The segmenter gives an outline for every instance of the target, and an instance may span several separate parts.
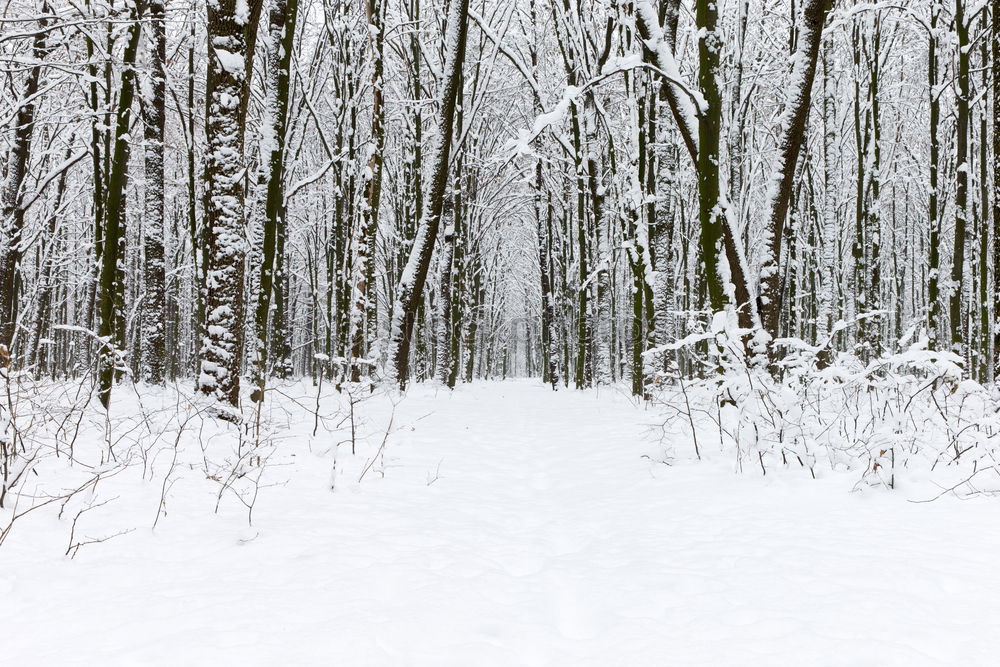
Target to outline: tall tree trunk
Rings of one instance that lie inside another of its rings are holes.
[[[589,193],[592,205],[594,225],[597,237],[596,286],[597,296],[596,329],[594,333],[595,361],[595,383],[599,385],[608,385],[613,381],[612,368],[612,331],[611,274],[612,268],[610,226],[605,206],[605,189],[602,164],[595,159],[592,151],[588,160]],[[592,131],[588,143],[595,151],[597,144],[596,131]],[[596,124],[596,118],[589,121]]]
[[[165,71],[166,49],[165,8],[163,0],[148,0],[148,17],[152,38],[150,61],[151,78],[148,98],[143,99],[145,185],[143,219],[144,261],[143,274],[145,291],[141,313],[141,346],[140,377],[145,381],[158,384],[163,382],[165,362],[165,332],[164,197],[164,139],[166,90]]]
[[[266,130],[265,154],[267,161],[267,188],[259,285],[255,316],[256,348],[256,380],[258,385],[253,395],[255,401],[263,400],[263,390],[267,375],[269,353],[273,348],[280,353],[286,337],[278,303],[284,284],[282,266],[284,239],[286,232],[286,216],[284,172],[289,104],[290,68],[294,44],[298,5],[298,0],[275,0],[270,9],[269,20],[268,71],[269,75],[265,121],[269,126]],[[269,318],[274,320],[274,346],[272,340]],[[279,362],[283,369],[288,361],[282,353]],[[272,303],[275,311],[272,318]]]
[[[449,162],[458,87],[462,79],[461,75],[466,45],[469,0],[452,0],[449,9],[446,40],[445,78],[441,99],[438,146],[432,179],[427,196],[427,209],[420,222],[408,260],[397,288],[390,339],[390,355],[391,373],[402,389],[407,383],[409,367],[409,350],[418,308],[422,300],[424,287],[440,223],[449,173]]]
[[[881,270],[882,221],[881,206],[881,130],[882,122],[880,100],[881,47],[882,41],[881,12],[875,11],[874,21],[871,62],[869,76],[869,100],[872,126],[870,169],[871,203],[866,220],[866,244],[868,252],[868,268],[869,272],[868,291],[865,301],[866,306],[871,313],[881,311],[883,307],[882,299]],[[865,335],[865,345],[875,359],[882,355],[882,330],[881,323],[886,319],[881,316],[863,321],[861,328]]]
[[[538,243],[538,253],[541,307],[541,333],[543,374],[543,381],[551,384],[554,391],[558,387],[559,376],[556,361],[558,354],[554,332],[554,306],[553,281],[550,272],[551,240],[551,225],[546,222],[551,220],[551,208],[543,205],[545,190],[543,175],[543,159],[540,154],[536,159],[534,169],[533,205],[535,220],[535,226]],[[537,82],[539,74],[539,62],[537,42],[533,42],[529,48],[531,73]],[[536,87],[534,91],[534,111],[536,118],[543,113],[542,101]],[[530,5],[531,24],[536,27],[539,16],[536,0],[531,0]]]
[[[1000,378],[1000,0],[992,0],[991,6],[992,28],[992,78],[994,83],[992,91],[992,172],[993,186],[992,219],[993,253],[992,261],[993,267],[993,349],[994,383]]]
[[[938,130],[940,114],[940,93],[938,86],[937,28],[941,9],[941,0],[932,0],[928,41],[928,79],[930,152],[928,210],[929,224],[928,257],[928,307],[927,326],[931,349],[937,349],[937,342],[941,326],[941,308],[939,292],[940,266],[940,247],[939,176],[939,164],[940,146]]]
[[[820,285],[817,303],[816,334],[815,339],[816,345],[825,346],[820,354],[820,364],[824,366],[831,360],[833,345],[828,339],[833,331],[833,324],[837,317],[834,297],[836,289],[836,262],[839,233],[837,222],[837,213],[831,193],[833,182],[833,149],[836,138],[835,98],[836,94],[836,83],[833,78],[830,56],[831,44],[829,38],[823,52],[823,193],[821,219],[819,234],[822,255],[817,258],[820,263]]]
[[[370,365],[359,361],[373,356],[368,349],[377,332],[377,306],[374,289],[375,250],[381,192],[385,136],[383,90],[384,0],[365,0],[369,27],[369,35],[372,52],[372,106],[371,139],[366,171],[364,177],[364,202],[362,206],[362,219],[355,242],[356,250],[354,269],[354,299],[352,319],[351,380],[356,383],[361,380],[364,370]]]
[[[559,373],[556,361],[558,354],[554,332],[554,300],[552,278],[550,270],[551,218],[551,208],[546,206],[543,214],[543,197],[545,193],[542,170],[542,161],[539,157],[535,163],[535,175],[533,199],[536,229],[538,240],[538,255],[540,278],[541,310],[541,332],[543,375],[543,381],[548,382],[556,391],[559,380]]]
[[[956,104],[956,180],[955,225],[949,306],[952,350],[965,358],[963,305],[969,170],[968,154],[970,61],[968,27],[965,11],[965,0],[955,0],[954,18],[957,41],[958,58]]]
[[[467,311],[466,294],[468,288],[466,284],[465,250],[467,245],[467,208],[462,190],[464,181],[460,178],[457,182],[457,192],[455,199],[453,220],[454,250],[452,261],[453,270],[450,300],[451,304],[451,311],[449,315],[449,367],[445,382],[449,388],[454,388],[458,379],[461,363],[461,346],[464,315]],[[457,168],[461,177],[461,162]]]
[[[653,153],[650,147],[652,137],[655,132],[655,99],[647,94],[646,80],[641,76],[631,80],[632,91],[629,96],[635,106],[636,116],[635,139],[636,161],[632,186],[637,194],[637,200],[629,204],[629,228],[627,238],[632,239],[632,246],[629,250],[629,260],[632,276],[632,286],[631,387],[633,396],[643,396],[647,378],[653,366],[652,360],[644,361],[642,354],[644,347],[654,345],[656,338],[654,328],[653,299],[644,305],[646,292],[652,288],[652,269],[648,249],[649,227],[655,225],[655,178]],[[644,314],[649,316],[649,326],[644,319]]]
[[[88,61],[87,70],[89,81],[87,97],[89,110],[92,114],[90,150],[91,154],[92,201],[94,244],[94,260],[91,265],[93,271],[88,286],[88,294],[86,299],[87,311],[84,318],[85,326],[91,327],[94,322],[98,276],[103,247],[104,203],[104,184],[103,173],[104,153],[103,146],[106,145],[107,130],[101,120],[103,116],[98,89],[99,81],[95,42],[88,31],[85,37],[85,44]],[[88,10],[91,10],[91,0],[86,0]]]
[[[587,386],[588,344],[588,264],[587,260],[588,246],[587,242],[586,197],[585,193],[586,181],[586,164],[583,158],[584,150],[577,107],[573,106],[572,116],[574,145],[574,159],[576,174],[576,198],[577,206],[576,213],[577,257],[578,279],[576,293],[577,301],[575,387],[581,389]]]
[[[718,6],[714,0],[696,0],[695,20],[698,31],[698,82],[707,106],[698,123],[697,177],[699,201],[699,218],[701,229],[701,249],[710,309],[714,312],[722,311],[729,301],[725,287],[731,278],[720,265],[725,261],[723,234],[726,223],[720,188],[720,146],[722,115],[722,100],[718,80],[722,39],[718,27]]]
[[[201,367],[198,359],[198,344],[203,335],[205,295],[207,281],[206,260],[207,246],[201,242],[204,227],[199,228],[197,214],[197,198],[195,141],[195,64],[196,22],[194,17],[190,17],[190,25],[187,66],[187,135],[189,143],[187,153],[187,187],[188,191],[187,218],[192,265],[194,276],[194,292],[195,304],[192,328],[194,332],[192,356],[196,363],[195,372]]]
[[[131,124],[135,77],[134,69],[141,32],[138,5],[134,5],[130,15],[131,23],[123,58],[123,64],[117,109],[113,155],[107,186],[107,196],[104,207],[103,242],[98,289],[98,308],[99,316],[98,335],[103,343],[100,355],[98,395],[105,409],[109,407],[112,386],[119,356],[115,343],[123,338],[123,332],[118,330],[121,325],[120,281],[122,275],[120,262],[122,262],[125,184],[130,151],[128,134]]]
[[[980,46],[981,75],[980,82],[984,97],[980,114],[979,135],[980,139],[979,164],[980,213],[977,226],[979,243],[978,254],[976,261],[978,266],[978,297],[979,323],[976,347],[976,377],[980,383],[984,384],[992,380],[992,370],[990,318],[989,275],[990,209],[988,119],[989,115],[988,99],[989,81],[989,57],[990,47],[987,39],[983,39]],[[981,24],[984,36],[988,35],[989,18],[984,6],[981,16]]]
[[[856,158],[855,183],[855,211],[854,232],[851,250],[852,262],[851,279],[852,309],[849,315],[853,317],[867,311],[865,300],[867,280],[867,268],[865,264],[865,239],[867,207],[865,190],[868,162],[867,158],[870,127],[870,117],[866,115],[862,106],[861,79],[863,40],[859,19],[856,17],[852,29],[852,55],[854,67],[854,89],[853,104],[855,152]],[[859,335],[855,340],[860,341]]]
[[[219,0],[208,5],[208,24],[209,60],[206,86],[207,108],[206,127],[207,145],[205,172],[206,187],[205,226],[207,240],[206,269],[207,276],[203,346],[200,353],[201,367],[198,383],[200,391],[235,407],[239,405],[240,373],[243,356],[244,262],[246,251],[244,235],[245,186],[244,121],[250,70],[248,35],[254,17],[259,11],[251,11],[248,19],[245,4],[237,0]]]
[[[451,372],[451,366],[452,304],[452,277],[454,253],[456,244],[454,218],[455,213],[454,204],[449,204],[450,211],[443,213],[447,219],[445,227],[443,241],[439,256],[440,284],[437,307],[438,313],[436,337],[438,350],[436,376],[444,384],[448,383]]]
[[[668,141],[669,135],[665,115],[658,111],[658,102],[665,100],[669,85],[654,86],[650,96],[650,137],[656,147],[650,157],[651,165],[647,169],[652,172],[653,183],[648,188],[648,194],[656,194],[662,205],[655,208],[655,213],[648,221],[654,278],[655,344],[666,344],[674,333],[671,312],[674,306],[673,258],[674,214],[677,198],[674,189],[680,153],[680,147],[675,140]],[[664,13],[663,33],[666,46],[673,53],[676,48],[676,38],[680,0],[666,0],[663,5]],[[667,355],[661,354],[652,360],[653,364],[652,373],[661,373],[666,370]]]

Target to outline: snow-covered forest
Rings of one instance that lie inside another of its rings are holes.
[[[0,661],[23,664],[396,664],[992,664],[989,638],[1000,631],[1000,514],[1000,0],[9,0],[0,7],[0,619],[17,637],[0,643]],[[109,619],[122,637],[99,641]]]

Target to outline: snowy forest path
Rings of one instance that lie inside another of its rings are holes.
[[[129,535],[86,547],[74,561],[64,557],[64,524],[25,524],[21,539],[0,549],[0,627],[5,627],[3,664],[456,666],[853,665],[993,664],[1000,627],[1000,577],[995,576],[1000,526],[995,500],[911,502],[901,493],[848,493],[853,481],[843,476],[814,481],[793,471],[740,475],[704,442],[705,461],[693,462],[691,443],[672,443],[669,466],[655,426],[663,418],[617,389],[553,392],[536,380],[464,385],[454,391],[417,384],[401,399],[392,392],[365,398],[358,407],[362,437],[354,457],[341,431],[312,434],[312,417],[288,403],[275,412],[276,451],[248,527],[246,509],[230,495],[214,515],[217,489],[197,466],[199,442],[189,441],[194,465],[175,469],[161,521],[149,530],[162,485],[137,479],[103,489],[101,498],[119,498],[85,516],[78,533],[99,536],[134,527]],[[300,406],[311,406],[316,389],[306,382],[291,385]],[[57,542],[40,547],[44,535]]]
[[[1000,529],[981,536],[983,515],[958,513],[954,504],[914,504],[901,497],[851,495],[844,486],[793,476],[762,481],[755,475],[734,475],[731,464],[716,460],[693,464],[693,443],[672,443],[675,465],[664,465],[658,427],[663,418],[614,387],[595,391],[551,390],[534,380],[466,385],[453,392],[414,390],[401,405],[415,429],[394,438],[385,484],[430,484],[424,489],[352,497],[340,517],[358,517],[358,525],[379,526],[357,541],[385,539],[396,552],[408,540],[420,575],[387,583],[385,603],[409,608],[391,623],[392,646],[407,647],[394,657],[407,664],[546,665],[775,664],[775,655],[796,656],[784,664],[948,664],[951,633],[967,633],[969,623],[989,634],[1000,625],[1000,579],[982,586],[951,566],[958,543],[970,571],[990,567],[992,549],[1000,548]],[[962,648],[961,654],[986,658],[991,649],[986,645]],[[913,638],[917,625],[926,633]]]

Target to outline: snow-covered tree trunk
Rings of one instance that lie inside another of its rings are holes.
[[[969,26],[965,11],[965,0],[955,0],[954,11],[954,23],[956,35],[957,60],[955,103],[956,107],[956,179],[954,244],[952,256],[951,284],[949,291],[949,308],[952,351],[964,358],[966,350],[964,341],[965,326],[963,309],[966,232],[968,215],[969,161],[968,139],[969,131],[969,93],[970,79]]]
[[[282,352],[286,333],[278,330],[282,320],[276,311],[272,317],[272,305],[280,301],[279,294],[284,289],[284,275],[281,267],[287,216],[284,184],[286,139],[288,119],[291,58],[293,52],[298,6],[298,0],[274,0],[269,13],[268,71],[263,136],[261,154],[266,161],[267,183],[257,301],[254,322],[256,337],[255,346],[257,390],[254,394],[255,400],[263,400],[262,388],[268,371],[267,365],[270,351]],[[283,368],[288,361],[280,357],[279,361]],[[276,331],[272,337],[272,323]]]
[[[991,7],[992,29],[991,33],[992,43],[991,49],[993,86],[992,91],[992,175],[993,187],[992,217],[993,313],[993,378],[995,383],[1000,377],[1000,0],[992,0]]]
[[[982,384],[991,383],[993,367],[991,354],[992,334],[990,321],[991,299],[989,292],[989,259],[991,194],[990,183],[990,169],[989,124],[988,93],[984,92],[983,104],[979,116],[979,172],[978,176],[979,192],[979,215],[977,221],[978,248],[975,260],[977,277],[978,317],[975,344],[975,373],[973,377]],[[984,38],[980,43],[979,91],[988,91],[990,87],[989,57],[990,46]],[[988,34],[985,28],[988,18],[984,7],[981,17],[981,22],[984,26],[983,35]]]
[[[635,112],[634,143],[636,154],[635,164],[630,177],[635,200],[631,202],[633,231],[630,255],[632,274],[633,327],[632,346],[632,393],[637,396],[646,395],[657,371],[662,368],[662,354],[651,354],[660,339],[665,339],[657,331],[658,304],[655,249],[651,247],[651,240],[656,234],[659,212],[657,186],[658,179],[657,110],[658,86],[651,86],[649,78],[644,75],[635,79],[635,93],[631,102]]]
[[[166,37],[164,0],[149,0],[147,14],[151,36],[151,44],[149,57],[150,79],[142,100],[144,136],[144,179],[145,185],[142,227],[144,260],[143,272],[144,292],[141,314],[140,375],[143,380],[153,383],[162,383],[164,378],[165,356],[165,308],[164,221],[165,204],[164,197],[164,139],[166,92]]]
[[[195,85],[196,21],[191,17],[188,36],[186,83],[186,136],[188,144],[186,154],[187,197],[186,208],[188,240],[193,273],[192,290],[194,303],[193,322],[194,365],[193,370],[196,374],[201,367],[197,354],[203,333],[205,296],[207,244],[201,242],[206,230],[204,224],[199,225],[197,202],[199,198],[198,183],[198,170],[195,146],[196,105]]]
[[[928,309],[927,328],[931,349],[937,349],[937,342],[941,326],[941,309],[939,289],[940,271],[940,222],[939,199],[939,164],[940,146],[939,135],[940,101],[937,48],[938,40],[937,32],[942,0],[932,0],[930,11],[930,29],[928,35],[928,60],[927,64],[929,112],[929,182],[928,205],[929,230],[928,251]]]
[[[793,66],[787,88],[789,96],[783,116],[780,121],[779,162],[770,185],[768,210],[769,214],[767,253],[760,270],[760,313],[763,326],[772,339],[777,338],[783,302],[782,271],[780,264],[782,256],[782,243],[785,236],[785,227],[800,150],[805,139],[813,84],[826,14],[831,4],[830,0],[808,0],[803,9]]]
[[[544,201],[546,193],[543,175],[543,159],[540,154],[535,160],[532,201],[537,241],[541,306],[541,321],[540,330],[542,350],[543,380],[551,384],[554,391],[558,386],[559,376],[557,363],[558,351],[555,333],[555,316],[553,282],[550,269],[552,233],[550,222],[551,209],[546,206]],[[532,88],[533,92],[533,111],[537,119],[543,112],[542,99],[537,83],[539,75],[539,52],[536,34],[534,39],[529,48],[531,75],[535,84]],[[530,14],[532,26],[537,29],[539,16],[537,0],[530,0]],[[537,148],[540,148],[540,141],[536,139]]]
[[[868,99],[871,119],[870,163],[870,181],[871,201],[866,219],[867,267],[869,274],[865,304],[870,312],[883,310],[882,287],[882,213],[881,209],[882,155],[881,71],[882,67],[882,26],[881,13],[876,11],[873,22],[872,53],[869,71]],[[875,359],[882,355],[883,323],[889,318],[879,317],[864,320],[861,324],[866,351]]]
[[[670,78],[664,80],[662,93],[670,108],[680,134],[693,162],[697,163],[699,132],[698,110],[695,105],[691,89],[681,76],[674,57],[677,28],[679,18],[680,0],[663,0],[664,23],[661,27],[659,15],[651,0],[636,0],[636,28],[643,42],[645,56],[658,67],[660,74]],[[717,21],[717,9],[713,2],[710,8],[706,3],[705,9],[711,9]],[[708,20],[707,16],[700,20]],[[700,38],[705,36],[699,33]]]
[[[594,269],[596,276],[596,325],[594,335],[595,376],[594,381],[599,385],[607,385],[612,382],[611,351],[612,325],[611,280],[612,264],[609,216],[605,208],[606,190],[602,161],[598,160],[595,154],[599,149],[596,126],[596,118],[592,118],[592,106],[597,106],[592,103],[585,105],[585,121],[588,135],[587,146],[590,152],[587,159],[588,184],[595,230],[597,235],[597,260]]]
[[[836,138],[835,98],[836,92],[836,82],[833,76],[830,51],[832,45],[828,39],[823,49],[823,98],[822,102],[823,190],[823,209],[821,213],[820,245],[821,251],[819,274],[820,286],[817,302],[816,333],[815,339],[817,345],[824,345],[831,333],[835,317],[834,295],[836,291],[836,261],[839,236],[836,205],[831,193],[834,164],[833,150]],[[823,352],[824,363],[829,360],[831,344]]]
[[[201,364],[198,384],[200,391],[234,407],[239,405],[240,373],[243,355],[244,265],[246,246],[243,232],[245,201],[244,111],[243,102],[249,84],[247,26],[252,14],[243,0],[217,0],[208,4],[208,73],[206,86],[207,104],[206,130],[207,148],[205,160],[206,200],[205,205],[207,252],[204,337],[200,354]]]
[[[107,182],[107,191],[102,241],[102,251],[98,287],[98,335],[102,342],[99,365],[98,395],[104,407],[108,408],[116,369],[120,358],[116,343],[124,338],[120,297],[123,275],[120,264],[123,260],[124,249],[125,187],[130,150],[129,130],[131,125],[135,80],[134,68],[141,34],[138,6],[134,4],[130,14],[131,23],[123,58],[124,69],[122,70],[118,96],[114,146],[111,167]]]
[[[674,191],[679,163],[680,146],[670,139],[665,115],[659,112],[660,102],[666,101],[672,111],[674,118],[678,118],[676,103],[671,104],[668,94],[676,86],[662,85],[654,88],[650,99],[651,114],[655,114],[655,121],[652,125],[651,138],[654,143],[655,171],[655,187],[650,189],[661,203],[656,209],[654,218],[649,221],[650,244],[654,274],[653,282],[655,322],[655,341],[658,345],[667,343],[674,334],[671,313],[675,306],[674,293],[677,287],[674,283],[672,262],[674,255],[672,247],[674,220],[677,196]],[[663,6],[664,19],[663,36],[664,45],[671,53],[675,52],[680,0],[666,0]],[[662,353],[651,359],[653,366],[651,370],[654,375],[665,370],[666,360]]]
[[[372,112],[369,156],[363,178],[364,199],[361,212],[362,218],[354,242],[356,250],[353,281],[354,297],[351,321],[351,381],[359,382],[375,356],[369,349],[372,341],[377,334],[377,303],[375,297],[375,249],[381,193],[385,134],[383,84],[384,0],[366,0],[369,39],[372,53]]]
[[[445,38],[445,54],[444,83],[442,88],[437,146],[432,177],[427,196],[426,209],[418,227],[408,260],[397,286],[390,331],[390,363],[389,374],[404,388],[408,379],[410,343],[439,227],[449,176],[449,162],[458,87],[460,83],[466,45],[469,0],[451,0]]]
[[[600,385],[606,385],[612,382],[611,352],[612,338],[611,270],[612,272],[610,241],[610,232],[608,224],[608,217],[603,210],[599,210],[599,217],[597,221],[599,264],[597,268],[597,323],[595,337],[595,382]]]
[[[466,295],[468,291],[465,254],[468,243],[467,230],[468,218],[465,199],[461,191],[464,182],[461,177],[462,163],[460,159],[456,167],[460,177],[456,180],[456,190],[453,219],[454,248],[452,263],[451,310],[449,324],[449,368],[446,383],[449,388],[455,388],[460,374],[463,326],[468,312]]]
[[[666,33],[650,0],[636,0],[637,28],[644,41],[644,53],[657,67],[664,76],[665,94],[681,135],[694,163],[698,182],[701,251],[709,308],[714,311],[722,311],[729,302],[736,306],[741,328],[748,330],[755,328],[757,321],[756,306],[750,295],[745,258],[740,239],[736,237],[735,220],[731,208],[721,189],[720,168],[720,148],[722,132],[722,98],[719,80],[720,61],[723,44],[718,22],[718,4],[711,0],[698,0],[695,5],[695,22],[698,29],[698,81],[700,96],[691,90],[680,75]],[[666,19],[673,21],[672,5]]]
[[[707,106],[698,123],[698,149],[697,170],[701,248],[709,306],[713,312],[721,312],[730,301],[727,295],[727,286],[731,278],[725,265],[724,230],[726,223],[720,183],[720,145],[722,118],[722,101],[719,79],[720,56],[723,44],[718,25],[718,7],[714,0],[696,0],[695,18],[698,29],[698,51],[699,55],[698,84]]]
[[[544,182],[542,172],[542,161],[539,157],[535,163],[533,202],[535,225],[538,242],[538,256],[540,279],[541,309],[541,332],[543,375],[543,381],[548,381],[555,390],[559,381],[559,374],[556,362],[558,354],[554,332],[554,301],[552,281],[549,264],[550,258],[551,231],[547,223],[549,211],[543,211]]]
[[[442,384],[447,384],[451,373],[452,355],[451,339],[452,333],[452,280],[453,262],[456,239],[453,218],[456,212],[452,211],[444,214],[449,219],[446,224],[443,237],[443,242],[438,258],[440,277],[438,301],[437,327],[436,336],[438,353],[436,375]]]

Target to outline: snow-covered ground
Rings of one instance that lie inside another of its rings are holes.
[[[918,490],[850,492],[856,478],[834,475],[816,481],[794,471],[737,475],[726,460],[660,462],[664,448],[655,440],[658,415],[615,391],[553,393],[535,381],[466,385],[453,392],[417,385],[403,398],[381,393],[356,405],[361,434],[353,457],[345,425],[330,421],[312,437],[314,389],[304,382],[287,388],[268,420],[274,444],[248,526],[248,508],[227,492],[214,514],[220,483],[207,478],[196,439],[183,438],[178,462],[168,467],[168,449],[152,459],[144,480],[138,466],[100,484],[94,501],[110,501],[80,516],[75,535],[99,538],[132,528],[136,530],[66,555],[71,517],[40,512],[22,519],[0,551],[0,663],[14,665],[595,665],[997,665],[996,637],[1000,636],[1000,503],[986,498],[915,503],[934,494]],[[165,513],[152,528],[163,492]],[[332,391],[323,408],[332,416],[335,397]]]

